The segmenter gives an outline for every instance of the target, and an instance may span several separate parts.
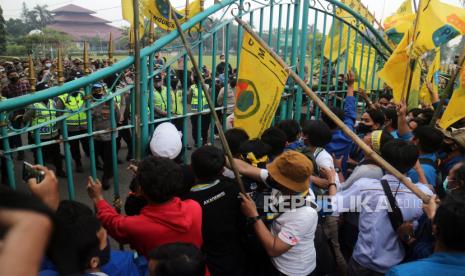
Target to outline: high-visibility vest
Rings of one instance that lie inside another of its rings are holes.
[[[84,106],[85,102],[82,93],[78,93],[77,97],[70,94],[66,94],[62,95],[59,97],[62,101],[66,109],[71,112],[74,112],[80,109]],[[87,113],[85,112],[78,112],[80,113],[75,113],[66,119],[67,125],[73,126],[86,125],[87,125]]]
[[[199,111],[199,89],[198,88],[195,84],[190,87],[191,91],[192,89],[192,93],[191,110],[194,111]],[[208,109],[209,107],[207,100],[204,93],[206,92],[202,91],[202,107],[200,110]]]
[[[33,104],[33,106],[36,110],[36,114],[34,119],[32,121],[32,126],[38,125],[52,120],[56,119],[55,102],[50,98],[46,106],[43,102],[38,102]],[[50,135],[58,132],[56,123],[52,123],[41,127],[40,126],[39,131],[40,135]]]
[[[161,109],[161,110],[166,112],[167,110],[167,103],[168,105],[167,98],[167,88],[164,86],[162,86],[162,88],[161,92],[154,90],[154,106],[157,108]]]
[[[178,91],[173,91],[175,100],[173,110],[173,112],[179,115],[183,115],[183,94],[182,90],[176,90]]]

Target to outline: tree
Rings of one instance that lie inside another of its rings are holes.
[[[3,16],[3,11],[0,5],[0,53],[4,53],[6,49],[6,35],[5,24],[5,20]]]
[[[27,27],[24,22],[20,19],[16,19],[10,18],[6,23],[6,33],[10,36],[18,37],[19,36],[25,35],[29,32],[27,32]]]
[[[51,13],[47,8],[48,8],[48,5],[44,4],[46,5],[37,5],[33,8],[33,12],[34,12],[36,16],[36,20],[38,24],[40,30],[43,30],[46,26],[52,22],[53,18],[52,14]]]

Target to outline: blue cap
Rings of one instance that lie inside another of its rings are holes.
[[[103,85],[100,83],[94,83],[92,86],[92,88],[103,88]]]

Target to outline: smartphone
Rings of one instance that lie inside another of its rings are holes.
[[[23,179],[26,183],[30,178],[35,178],[38,180],[36,181],[41,181],[43,178],[45,173],[42,171],[34,169],[32,164],[31,164],[27,162],[23,162]]]

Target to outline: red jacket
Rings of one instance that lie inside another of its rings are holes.
[[[97,216],[112,237],[121,243],[127,243],[141,255],[146,256],[153,249],[164,244],[176,242],[180,242],[191,243],[200,249],[203,243],[202,236],[202,211],[200,205],[196,202],[192,200],[182,201],[176,197],[171,200],[162,204],[150,204],[143,208],[139,216],[126,216],[118,214],[109,203],[104,200],[99,201],[96,205],[97,211]]]

